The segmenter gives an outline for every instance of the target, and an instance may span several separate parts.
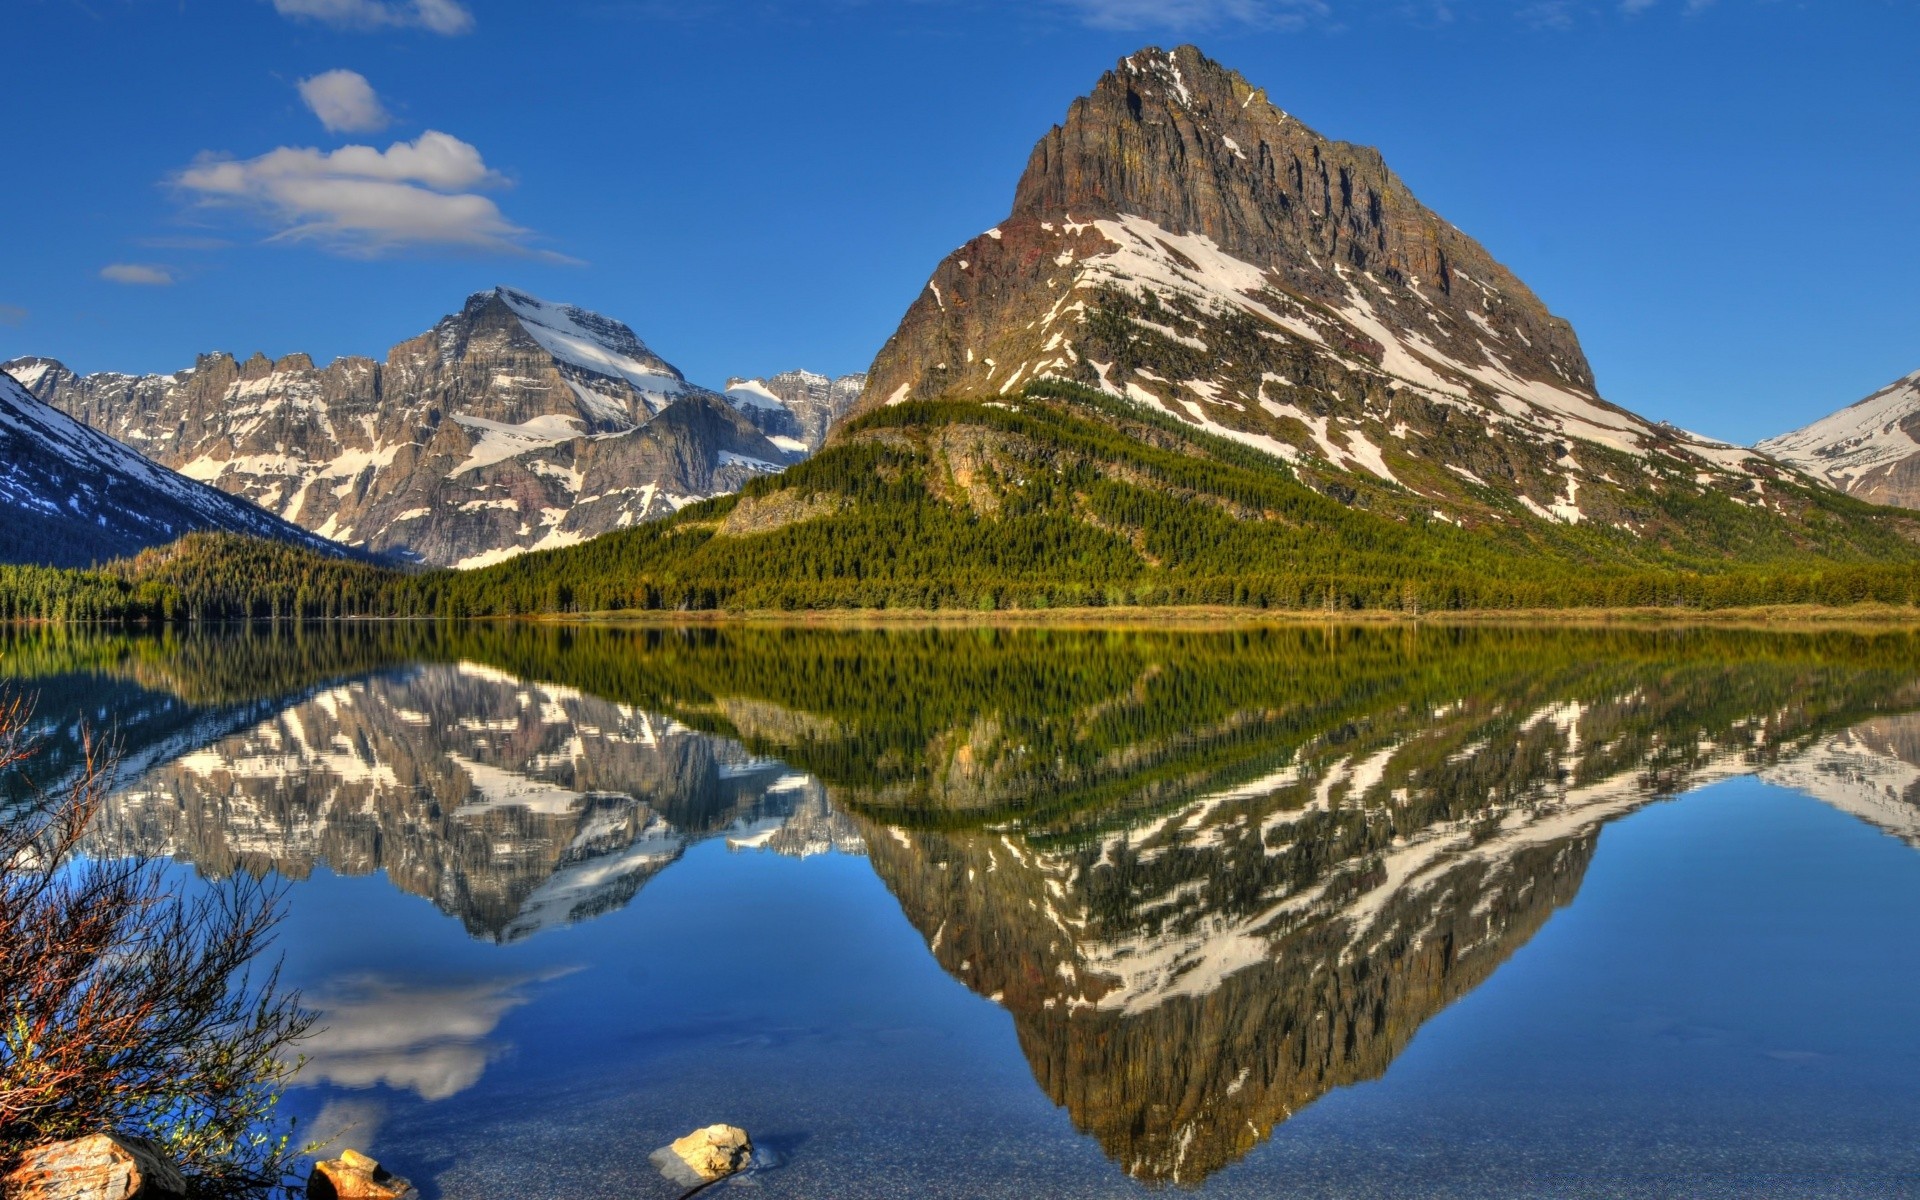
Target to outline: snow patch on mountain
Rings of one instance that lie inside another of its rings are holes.
[[[1845,489],[1875,470],[1888,467],[1920,454],[1920,444],[1905,426],[1920,412],[1920,372],[1913,373],[1851,406],[1797,430],[1758,443],[1757,449]]]

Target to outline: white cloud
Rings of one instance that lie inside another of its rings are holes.
[[[1328,0],[1060,0],[1068,9],[1077,13],[1087,24],[1103,29],[1134,30],[1152,28],[1199,29],[1230,25],[1246,25],[1278,29],[1300,29],[1315,20],[1332,15]]]
[[[335,69],[299,81],[297,86],[302,99],[329,132],[376,132],[387,127],[391,120],[369,82],[361,75],[351,70]]]
[[[98,273],[101,279],[122,284],[144,286],[167,286],[176,282],[170,269],[159,265],[132,263],[113,263],[102,268]]]
[[[306,1060],[298,1077],[300,1083],[329,1082],[349,1090],[380,1086],[412,1091],[427,1101],[442,1100],[473,1087],[501,1047],[492,1036],[506,1014],[531,1000],[527,986],[559,978],[571,971],[559,970],[537,975],[500,978],[465,985],[425,986],[376,977],[349,979],[311,1001],[320,1013],[319,1030],[300,1046]]]
[[[314,242],[336,252],[367,258],[410,248],[440,248],[496,253],[527,254],[530,231],[510,222],[494,202],[474,189],[504,185],[505,180],[487,167],[478,149],[448,134],[429,130],[412,142],[396,142],[384,150],[354,144],[327,153],[313,148],[281,147],[253,159],[241,160],[205,155],[173,177],[176,186],[206,204],[245,207],[277,227],[274,240]]]
[[[30,314],[26,308],[16,305],[0,303],[0,325],[15,326],[22,324]]]
[[[313,20],[341,29],[374,30],[385,28],[422,28],[448,37],[467,33],[474,27],[473,15],[457,0],[272,0],[275,10],[286,17]]]

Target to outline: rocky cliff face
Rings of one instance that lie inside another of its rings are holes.
[[[1636,531],[1648,518],[1631,496],[1666,474],[1757,507],[1772,504],[1760,479],[1778,469],[1750,452],[1648,421],[1601,399],[1573,329],[1472,239],[1420,204],[1375,150],[1326,139],[1269,102],[1265,92],[1190,48],[1141,51],[1121,61],[1035,148],[1007,219],[943,261],[874,364],[860,408],[956,394],[990,400],[1049,376],[1078,382],[1267,451],[1332,495],[1360,480],[1433,497],[1448,520],[1594,522]]]
[[[1803,428],[1759,443],[1757,448],[1857,497],[1874,503],[1920,509],[1920,372],[1914,373],[1851,406]]]
[[[729,378],[726,387],[727,398],[775,443],[792,450],[795,442],[809,453],[820,448],[831,428],[855,406],[865,386],[867,375],[859,373],[833,378],[802,370],[785,372],[766,378]]]
[[[168,542],[190,532],[209,530],[242,533],[328,549],[327,543],[248,502],[179,475],[42,402],[6,374],[0,373],[0,528],[0,562],[82,567]]]
[[[752,476],[778,470],[804,455],[816,422],[813,410],[781,413],[797,434],[777,444],[762,433],[752,416],[716,393],[695,387],[619,322],[572,306],[551,304],[507,287],[471,296],[461,311],[391,350],[384,361],[344,357],[320,369],[305,355],[237,361],[227,354],[203,355],[191,369],[167,376],[76,375],[54,361],[27,357],[3,365],[36,396],[185,475],[256,503],[297,525],[353,547],[437,565],[476,566],[536,548],[564,545],[673,512],[693,501],[734,490]]]

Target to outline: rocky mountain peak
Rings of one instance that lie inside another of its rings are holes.
[[[1438,347],[1458,356],[1485,332],[1475,317],[1507,334],[1502,351],[1522,376],[1592,388],[1592,372],[1569,324],[1553,316],[1529,289],[1470,238],[1420,203],[1374,148],[1327,139],[1269,101],[1264,91],[1189,45],[1167,52],[1152,47],[1124,58],[1038,143],[1015,193],[1014,219],[1138,217],[1174,234],[1203,236],[1225,254],[1271,273],[1285,291],[1337,307],[1351,302],[1350,274],[1367,290],[1391,291],[1401,301],[1456,314],[1462,326],[1457,337],[1435,336]]]
[[[1575,332],[1483,247],[1418,201],[1375,149],[1328,139],[1271,103],[1261,89],[1187,45],[1168,52],[1152,47],[1122,59],[1034,147],[1007,220],[962,245],[941,263],[875,361],[859,409],[949,396],[993,400],[1045,378],[1076,383],[1271,454],[1311,486],[1351,503],[1379,484],[1440,502],[1430,511],[1447,522],[1593,521],[1638,533],[1646,510],[1625,500],[1648,459],[1746,505],[1766,505],[1750,452],[1644,419],[1601,398]]]

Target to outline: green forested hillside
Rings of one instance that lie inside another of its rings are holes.
[[[128,615],[152,619],[368,616],[484,616],[629,610],[1020,609],[1074,606],[1215,604],[1284,609],[1433,611],[1574,606],[1729,606],[1764,603],[1913,602],[1920,597],[1920,556],[1913,514],[1870,506],[1784,476],[1769,484],[1770,508],[1689,480],[1648,476],[1632,493],[1634,531],[1542,521],[1489,487],[1482,510],[1448,522],[1418,492],[1371,480],[1315,491],[1267,454],[1071,385],[1047,382],[1008,402],[946,401],[898,405],[857,420],[817,457],[669,519],[471,572],[398,573],[258,542],[201,536],[91,574],[12,568],[0,575],[0,616],[53,618]]]

